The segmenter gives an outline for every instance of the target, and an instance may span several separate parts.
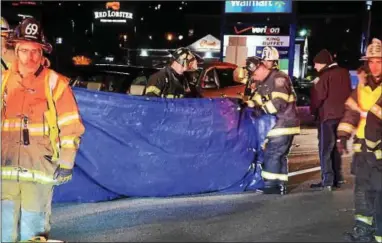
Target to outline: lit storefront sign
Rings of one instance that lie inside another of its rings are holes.
[[[106,3],[106,10],[99,11],[95,11],[93,12],[94,16],[94,19],[97,20],[102,23],[127,23],[127,21],[133,19],[133,13],[124,11],[120,11],[120,3],[118,2],[110,2]]]
[[[225,13],[291,13],[292,11],[292,0],[265,1],[260,1],[256,0],[254,1],[226,1],[225,4]]]

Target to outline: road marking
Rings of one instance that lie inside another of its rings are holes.
[[[321,168],[319,165],[318,167],[314,167],[309,169],[301,170],[289,173],[288,172],[288,177],[290,177],[303,174],[312,172],[321,170]]]

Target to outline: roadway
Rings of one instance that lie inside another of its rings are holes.
[[[311,191],[309,184],[319,179],[320,171],[306,172],[318,166],[317,135],[314,129],[304,129],[301,134],[295,138],[289,162],[291,193],[285,196],[250,193],[223,195],[210,194],[190,197],[122,199],[109,202],[82,204],[58,204],[53,207],[51,238],[56,239],[86,242],[115,242],[119,241],[128,242],[132,241],[137,242],[171,241],[184,242],[232,242],[236,241],[249,242],[286,242],[290,241],[301,242],[342,242],[342,231],[351,229],[353,209],[352,198],[352,180],[348,172],[350,157],[344,157],[344,170],[347,183],[341,189],[331,192]]]

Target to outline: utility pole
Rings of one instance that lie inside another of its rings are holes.
[[[367,20],[364,20],[364,26],[362,35],[361,40],[361,55],[363,55],[365,53],[367,45],[368,45],[370,37],[371,18],[371,11],[372,1],[366,1],[366,12]]]

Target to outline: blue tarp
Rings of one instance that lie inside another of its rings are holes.
[[[250,110],[240,110],[238,100],[226,99],[164,99],[130,96],[126,95],[75,89],[75,94],[86,130],[78,153],[72,182],[56,187],[53,202],[98,202],[127,196],[132,197],[158,197],[197,194],[211,192],[238,192],[261,187],[262,181],[259,172],[259,166],[251,166],[259,157],[258,151],[266,133],[274,121],[274,117],[264,116],[259,119],[252,118]]]

